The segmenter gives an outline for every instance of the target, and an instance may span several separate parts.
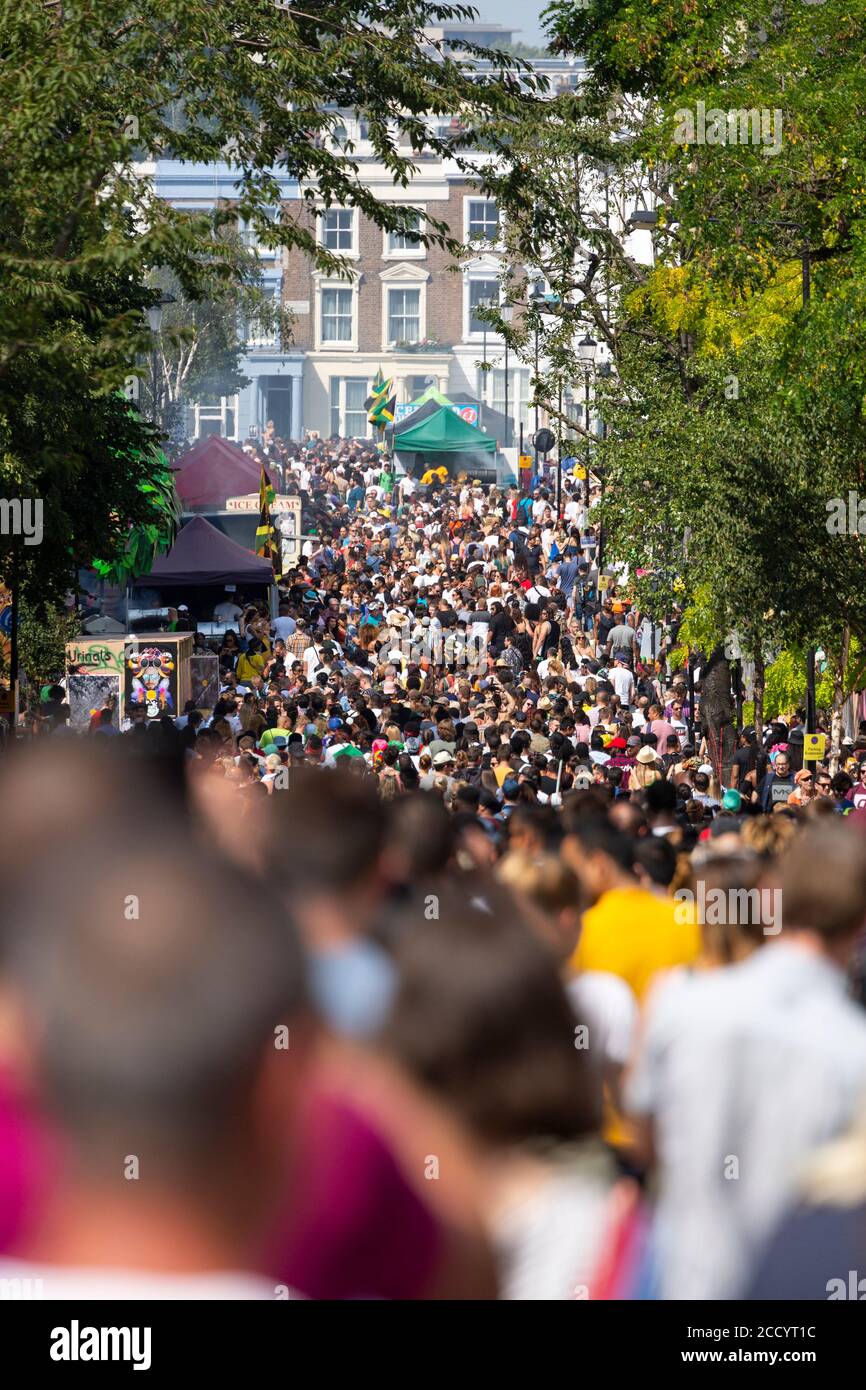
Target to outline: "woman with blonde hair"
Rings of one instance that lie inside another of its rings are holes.
[[[547,678],[556,677],[564,677],[565,673],[565,669],[562,661],[558,656],[554,655],[548,658],[547,669]]]
[[[643,790],[662,779],[663,775],[653,750],[646,746],[639,750],[634,766],[630,769],[629,790]]]
[[[398,774],[393,767],[382,766],[379,776],[379,795],[383,801],[396,800],[400,790]]]
[[[583,661],[594,659],[596,654],[596,645],[591,636],[583,629],[573,611],[569,617],[567,628],[572,641],[572,645],[576,663],[578,667]]]
[[[772,859],[784,849],[797,832],[797,826],[795,821],[785,815],[780,817],[762,816],[754,816],[746,820],[741,833],[742,843],[765,860]]]
[[[448,806],[449,801],[449,779],[445,776],[441,774],[437,774],[434,779],[433,786],[433,790],[439,794]]]

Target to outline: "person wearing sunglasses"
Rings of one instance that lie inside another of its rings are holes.
[[[787,805],[803,807],[807,805],[815,798],[815,781],[813,771],[803,768],[794,775],[795,789],[789,795],[787,799]]]
[[[816,797],[821,798],[830,798],[832,795],[832,781],[830,775],[824,770],[819,771],[815,785],[816,793]]]

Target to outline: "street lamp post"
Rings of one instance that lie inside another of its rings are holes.
[[[586,437],[585,444],[585,503],[587,511],[587,527],[589,524],[590,490],[590,442],[589,438],[590,418],[590,373],[595,360],[597,344],[588,332],[577,344],[577,353],[582,366],[584,382],[584,396]]]
[[[535,415],[534,424],[535,432],[538,432],[540,426],[539,415],[540,410],[538,392],[539,360],[539,346],[540,328],[537,321],[535,326],[534,357],[534,372],[536,383],[534,414]]]
[[[506,326],[504,337],[504,410],[506,422],[505,427],[506,436],[505,447],[510,447],[511,441],[511,422],[509,414],[509,348],[508,329],[513,319],[513,308],[505,305],[500,311],[500,315]]]
[[[604,544],[604,528],[603,511],[605,480],[605,467],[603,463],[595,468],[600,484],[600,504],[602,511],[602,516],[599,526],[599,536],[597,556],[599,576],[602,572]],[[613,374],[613,368],[610,361],[606,360],[599,365],[598,376],[608,380]],[[602,417],[601,424],[601,441],[605,440],[607,436],[607,425]]]
[[[817,733],[816,666],[816,647],[812,644],[807,653],[807,690],[806,715],[807,733]],[[802,306],[805,313],[809,309],[811,293],[811,264],[810,247],[802,224],[791,222],[791,226],[804,233],[801,255],[801,274]],[[817,776],[817,763],[813,767],[813,771]]]
[[[585,370],[584,375],[585,407],[585,426],[588,433],[590,426],[590,375],[589,370]],[[586,444],[586,485],[587,505],[589,501],[590,448],[589,440],[587,437]]]
[[[485,410],[487,399],[487,373],[488,369],[487,358],[488,330],[488,322],[484,318],[482,326],[482,377],[481,408],[481,427],[484,428]],[[489,307],[488,301],[484,300],[480,307],[485,309]]]
[[[573,432],[573,417],[572,413],[574,396],[571,386],[566,386],[563,395],[565,413],[565,417],[568,433],[567,437],[568,451],[568,457],[573,458],[574,437]]]
[[[545,300],[544,281],[536,280],[529,298],[530,305],[536,310],[534,340],[535,414],[535,436],[537,436],[540,426],[539,404],[540,330],[540,306]],[[538,476],[538,449],[534,444],[534,477]]]
[[[562,513],[562,413],[563,391],[561,380],[558,389],[557,464],[556,487],[556,509],[557,521],[561,521]]]

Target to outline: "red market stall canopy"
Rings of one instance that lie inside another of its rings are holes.
[[[133,581],[135,587],[160,588],[181,585],[190,587],[208,585],[271,585],[274,581],[272,564],[240,546],[215,528],[204,517],[194,517],[183,527],[170,551],[157,559],[150,573],[139,577]]]
[[[259,492],[261,468],[242,450],[218,436],[211,436],[200,441],[176,462],[174,474],[176,489],[185,510],[198,509],[223,509],[228,497]]]
[[[466,421],[449,406],[442,406],[435,412],[401,430],[395,435],[394,447],[399,453],[408,452],[427,454],[452,454],[481,452],[495,452],[497,447],[496,440]]]

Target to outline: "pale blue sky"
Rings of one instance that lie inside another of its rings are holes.
[[[539,21],[539,17],[546,4],[546,0],[469,0],[478,10],[483,20],[503,24],[512,24],[521,31],[518,37],[524,42],[538,44],[542,39],[542,33]]]

